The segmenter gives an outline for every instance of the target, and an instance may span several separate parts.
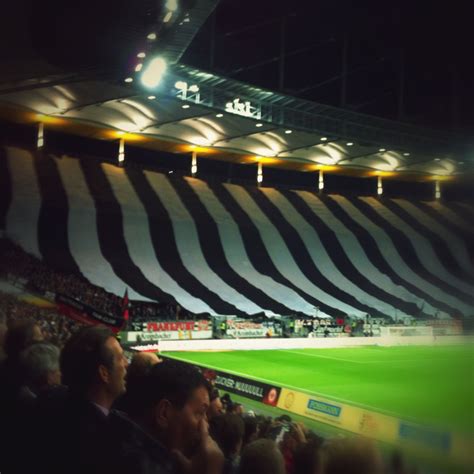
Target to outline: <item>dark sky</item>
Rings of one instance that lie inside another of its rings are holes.
[[[348,38],[347,63],[347,106],[361,112],[392,118],[398,118],[398,97],[401,63],[404,56],[405,80],[404,120],[424,125],[467,133],[474,128],[474,73],[472,45],[471,17],[467,2],[450,2],[349,0],[304,0],[289,2],[262,0],[222,0],[216,12],[216,45],[213,71],[225,74],[279,56],[281,17],[286,16],[286,60],[284,88],[287,93],[331,105],[340,105],[342,54],[345,34]],[[210,70],[211,19],[205,25],[183,58],[183,62]],[[278,61],[236,73],[234,78],[273,89],[278,89]],[[300,90],[325,82],[325,84],[305,91]],[[298,54],[290,54],[300,49],[305,49]]]

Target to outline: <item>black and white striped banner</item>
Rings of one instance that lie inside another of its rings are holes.
[[[323,316],[389,316],[393,317],[473,315],[474,265],[472,207],[461,203],[417,202],[403,199],[349,198],[338,195],[321,195],[307,191],[284,191],[227,184],[212,185],[195,178],[171,178],[167,175],[133,168],[123,169],[91,159],[82,160],[66,157],[41,156],[18,148],[0,149],[0,228],[26,251],[67,272],[79,272],[94,284],[121,296],[128,287],[130,299],[172,301],[195,313],[250,315],[261,313],[268,315],[300,313]]]

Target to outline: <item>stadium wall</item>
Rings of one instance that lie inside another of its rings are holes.
[[[328,338],[298,338],[278,339],[274,338],[258,339],[183,340],[173,341],[166,340],[160,341],[157,347],[160,351],[166,352],[179,351],[204,351],[241,350],[259,350],[321,348],[335,348],[365,346],[376,345],[391,346],[396,345],[423,345],[436,343],[443,344],[447,344],[466,343],[466,338],[458,336],[447,336],[439,337],[434,340],[432,336],[402,336],[400,337],[350,337]]]

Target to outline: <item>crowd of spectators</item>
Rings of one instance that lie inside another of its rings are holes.
[[[74,332],[75,332],[84,325],[57,312],[54,307],[40,307],[20,300],[14,296],[0,291],[0,326],[2,326],[1,333],[5,332],[7,328],[14,324],[31,321],[37,324],[41,331],[45,339],[61,348]]]
[[[54,269],[39,259],[27,253],[7,238],[0,238],[0,277],[24,284],[29,290],[43,294],[52,293],[59,293],[71,297],[96,310],[112,316],[122,316],[122,307],[123,297],[108,292],[102,288],[92,284],[86,279],[80,275],[67,273]],[[129,311],[135,321],[144,321],[188,318],[190,314],[173,302],[161,303],[154,303],[134,301],[130,303]]]
[[[161,360],[154,354],[136,353],[130,364],[114,334],[107,328],[96,326],[82,328],[71,336],[61,351],[54,345],[45,341],[40,327],[33,321],[21,321],[10,325],[4,343],[6,358],[0,365],[0,434],[2,438],[1,474],[40,472],[56,473],[179,474],[409,474],[397,456],[394,463],[384,463],[376,445],[364,439],[325,439],[285,415],[275,418],[259,415],[234,402],[228,394],[222,396],[196,367],[172,360]]]

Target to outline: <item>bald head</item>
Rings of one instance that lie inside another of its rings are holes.
[[[259,439],[247,445],[242,452],[239,472],[242,474],[285,474],[285,466],[283,457],[277,445],[274,441],[267,439]]]
[[[134,354],[134,355],[130,364],[128,368],[128,377],[132,377],[145,375],[149,370],[150,368],[158,363],[162,362],[160,358],[154,353],[148,352],[138,352]]]
[[[356,474],[360,473],[369,474],[379,474],[383,473],[383,462],[379,451],[373,441],[361,438],[355,438],[351,439],[333,439],[324,444],[322,449],[325,469],[324,472],[328,474]]]

